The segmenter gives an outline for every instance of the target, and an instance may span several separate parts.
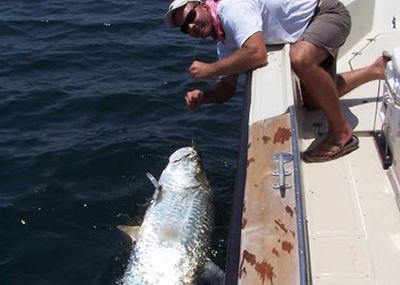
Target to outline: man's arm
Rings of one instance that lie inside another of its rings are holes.
[[[267,51],[264,38],[261,32],[257,32],[249,37],[244,44],[227,58],[211,63],[206,63],[198,61],[193,62],[189,69],[191,76],[196,80],[205,80],[215,76],[226,75],[231,75],[246,72],[265,65],[267,61]]]
[[[219,79],[211,89],[203,91],[198,89],[194,90],[188,92],[185,98],[187,107],[191,110],[197,109],[200,105],[210,103],[222,103],[230,99],[234,94],[236,90],[236,86],[238,77],[238,75],[231,75]]]

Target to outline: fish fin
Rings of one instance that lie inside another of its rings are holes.
[[[163,192],[162,193],[161,189],[156,189],[154,194],[153,197],[153,201],[156,203],[160,202],[162,200],[162,196]]]
[[[146,175],[151,182],[154,186],[155,188],[155,192],[153,196],[153,200],[156,202],[159,202],[161,200],[162,196],[162,187],[151,173],[147,172]]]
[[[160,190],[161,188],[161,186],[156,179],[151,173],[147,172],[146,175],[148,179],[149,179],[156,189]]]
[[[137,238],[140,228],[139,226],[130,226],[121,225],[117,226],[117,228],[126,234],[131,237],[131,238],[134,242],[138,239]]]

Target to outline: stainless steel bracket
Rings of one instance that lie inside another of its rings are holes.
[[[278,183],[273,183],[272,186],[273,189],[279,189],[281,193],[281,197],[284,198],[286,195],[286,189],[288,189],[292,187],[291,183],[286,183],[285,181],[285,177],[291,175],[291,173],[286,170],[285,169],[284,165],[287,163],[291,162],[293,160],[293,156],[289,153],[278,153],[273,156],[273,160],[278,163],[278,169],[271,174],[274,176],[278,176]]]

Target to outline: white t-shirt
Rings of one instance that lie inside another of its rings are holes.
[[[236,50],[241,47],[248,38],[255,33],[261,31],[267,44],[275,44],[292,43],[298,40],[305,30],[310,20],[314,14],[317,4],[317,0],[221,0],[218,6],[218,11],[225,34],[225,38],[223,42],[219,41],[217,45],[217,51],[220,59],[226,58]]]

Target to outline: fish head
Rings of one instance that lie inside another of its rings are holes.
[[[191,147],[185,147],[177,150],[170,156],[168,165],[167,166],[162,173],[159,181],[163,188],[168,188],[174,191],[181,191],[189,188],[192,189],[198,187],[208,189],[209,184],[206,176],[203,170],[201,158],[199,154],[195,148]]]

